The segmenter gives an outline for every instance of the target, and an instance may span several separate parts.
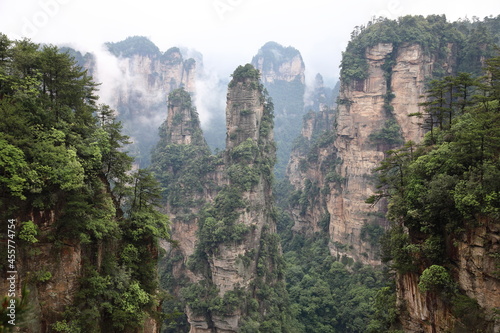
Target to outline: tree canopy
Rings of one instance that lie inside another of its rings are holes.
[[[123,150],[129,139],[121,133],[121,124],[115,120],[115,112],[106,105],[98,105],[97,85],[70,55],[51,45],[38,45],[28,40],[12,41],[0,33],[0,214],[4,220],[15,217],[21,229],[19,254],[24,261],[37,260],[37,246],[41,243],[53,246],[53,256],[45,263],[48,268],[58,260],[58,250],[67,242],[82,245],[82,271],[81,280],[73,304],[69,305],[66,312],[57,314],[52,318],[45,318],[53,330],[59,332],[124,331],[132,327],[140,327],[145,317],[154,314],[159,302],[156,272],[157,242],[159,238],[168,238],[168,218],[157,211],[159,192],[158,184],[150,174],[142,170],[134,174],[130,173],[132,160]],[[26,272],[22,279],[28,283],[44,283],[52,277],[51,271],[38,272]],[[51,216],[50,222],[43,216]],[[29,278],[30,274],[38,279]]]

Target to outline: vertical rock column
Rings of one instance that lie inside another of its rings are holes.
[[[184,302],[191,333],[210,332],[238,332],[244,328],[279,327],[285,324],[282,298],[286,296],[282,273],[283,267],[274,214],[271,188],[272,172],[275,161],[275,147],[273,139],[273,106],[264,94],[258,71],[250,65],[237,67],[229,86],[227,97],[227,149],[216,157],[204,153],[200,129],[192,124],[197,121],[192,115],[182,94],[170,98],[169,112],[160,143],[155,153],[154,164],[166,187],[167,201],[166,209],[172,220],[172,238],[178,242],[178,247],[170,252],[169,257],[181,254],[182,259],[170,264],[172,280],[183,281],[170,287]]]
[[[237,69],[229,86],[226,113],[227,130],[226,149],[224,156],[227,183],[215,199],[212,215],[226,234],[210,249],[206,249],[211,275],[211,281],[218,291],[218,296],[225,301],[230,294],[238,294],[242,303],[225,313],[213,313],[211,319],[216,332],[237,332],[244,322],[251,321],[252,311],[255,318],[259,318],[259,323],[265,322],[270,300],[257,296],[264,285],[271,286],[277,283],[279,278],[277,263],[280,254],[277,241],[275,220],[272,216],[273,209],[271,187],[272,172],[275,160],[275,152],[272,129],[273,125],[272,106],[266,99],[263,93],[263,88],[259,81],[259,74],[250,64]],[[250,309],[249,304],[253,299],[258,308]]]
[[[394,120],[399,127],[402,141],[412,140],[416,142],[420,141],[423,135],[418,118],[408,116],[423,111],[420,97],[425,91],[425,80],[432,72],[434,61],[432,57],[424,53],[421,46],[416,44],[404,44],[396,47],[392,44],[381,43],[366,49],[365,55],[368,65],[368,79],[343,82],[339,99],[338,115],[337,138],[334,144],[338,151],[338,156],[343,163],[337,168],[344,181],[339,191],[331,195],[328,206],[331,218],[330,224],[331,252],[335,255],[346,255],[362,262],[374,265],[379,264],[377,252],[369,242],[362,240],[361,229],[365,224],[377,224],[385,228],[387,222],[381,217],[385,212],[386,208],[383,202],[375,207],[365,203],[366,199],[376,191],[373,170],[379,166],[384,157],[384,151],[394,147],[374,144],[370,136],[381,131],[388,120]]]
[[[383,127],[386,120],[386,113],[384,109],[384,97],[387,92],[387,83],[382,66],[387,58],[393,51],[393,44],[379,44],[374,47],[367,48],[365,56],[369,65],[369,77],[363,81],[357,81],[347,84],[343,82],[341,89],[337,131],[338,135],[335,144],[342,163],[339,167],[339,173],[344,179],[339,192],[332,195],[328,203],[331,219],[329,234],[332,241],[331,251],[333,255],[346,255],[362,262],[377,265],[377,261],[369,243],[361,240],[361,229],[365,223],[370,223],[370,214],[377,213],[377,208],[365,203],[366,199],[375,192],[375,184],[373,180],[373,171],[384,158],[384,153],[371,143],[369,136]]]

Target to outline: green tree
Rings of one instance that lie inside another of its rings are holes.
[[[464,307],[472,310],[471,322],[478,327],[486,325],[486,318],[479,307],[461,295],[448,268],[453,267],[451,259],[454,255],[454,242],[462,239],[463,235],[486,223],[497,223],[500,216],[500,204],[498,193],[500,189],[500,168],[498,162],[500,150],[500,121],[498,109],[499,101],[495,88],[500,62],[498,56],[487,61],[487,75],[480,84],[468,75],[462,73],[457,77],[447,77],[435,83],[446,98],[440,107],[453,113],[453,117],[445,122],[443,117],[443,126],[428,134],[419,146],[412,145],[412,149],[389,154],[380,167],[381,190],[377,197],[387,196],[389,200],[388,217],[394,225],[382,239],[383,258],[400,274],[415,273],[420,275],[419,289],[423,292],[432,292],[448,303],[456,303],[456,309]],[[473,86],[478,86],[475,90],[468,90]],[[496,257],[491,251],[488,256]]]
[[[54,257],[44,258],[50,266],[60,256],[57,252],[66,244],[77,244],[82,250],[82,273],[73,304],[69,304],[66,312],[36,319],[46,320],[55,331],[85,332],[108,331],[120,332],[141,326],[145,317],[154,314],[160,300],[157,288],[156,260],[158,255],[157,238],[168,238],[168,219],[157,211],[160,190],[150,174],[140,170],[133,178],[129,175],[132,159],[123,152],[128,138],[121,134],[121,127],[107,105],[96,105],[95,84],[83,69],[77,66],[74,59],[54,46],[41,46],[28,40],[12,41],[0,33],[0,176],[1,214],[4,219],[15,217],[20,220],[31,216],[31,221],[22,223],[19,233],[19,254],[21,263],[29,263],[41,244],[51,246]],[[41,281],[52,277],[49,271],[30,272]],[[37,283],[36,278],[31,280],[23,276],[30,283]],[[24,309],[18,308],[20,319]]]

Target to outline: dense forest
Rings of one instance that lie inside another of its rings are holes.
[[[381,62],[384,91],[381,105],[386,119],[378,130],[368,134],[370,149],[374,149],[384,157],[365,184],[376,184],[376,193],[365,198],[367,206],[379,208],[361,228],[360,243],[368,245],[375,261],[357,261],[347,254],[355,248],[347,240],[332,239],[331,231],[337,227],[325,198],[342,193],[349,180],[344,163],[337,155],[338,107],[312,111],[304,109],[304,85],[297,80],[264,88],[259,71],[249,64],[236,68],[228,85],[226,149],[212,154],[203,135],[192,96],[180,82],[172,83],[165,109],[166,118],[159,128],[156,146],[142,149],[152,152],[149,169],[133,168],[134,159],[127,154],[130,138],[123,134],[116,110],[99,102],[98,85],[81,63],[91,60],[66,49],[0,36],[0,215],[5,226],[11,220],[15,233],[1,231],[0,253],[14,253],[15,261],[0,261],[2,291],[8,289],[7,273],[16,269],[16,323],[31,332],[272,332],[389,332],[416,332],[424,326],[439,332],[441,320],[450,332],[495,332],[499,321],[498,301],[477,293],[478,284],[494,293],[500,277],[499,236],[500,212],[500,17],[448,22],[444,16],[405,16],[396,20],[378,19],[354,30],[341,62],[341,97],[351,90],[363,95],[371,75],[367,49],[389,43],[393,49]],[[391,82],[399,49],[416,44],[431,63],[418,112],[409,115],[426,134],[420,142],[406,141],[392,104],[395,97]],[[139,37],[124,43],[107,43],[108,50],[117,56],[144,55],[170,63],[181,52],[175,47],[162,54],[155,45]],[[297,158],[301,189],[292,183],[283,159],[275,170],[276,156]],[[431,314],[418,328],[413,327],[411,297],[417,298]],[[12,298],[5,295],[0,313],[0,332],[12,331],[7,305]],[[299,134],[297,115],[301,114],[312,135]],[[261,50],[272,61],[265,66],[280,66],[270,50]],[[122,105],[129,123],[134,114],[133,106]],[[319,94],[311,105],[325,104],[327,93]],[[304,231],[297,226],[314,220],[317,225]],[[339,98],[336,104],[348,108],[352,100]],[[282,55],[291,58],[299,52],[290,47]],[[274,120],[276,104],[281,109],[276,126]],[[276,140],[286,148],[276,153]],[[285,110],[293,111],[294,117],[287,119]],[[416,289],[408,287],[416,280]]]
[[[24,322],[34,331],[74,332],[119,331],[143,326],[147,317],[160,315],[156,310],[160,301],[156,272],[157,244],[159,238],[168,239],[168,218],[156,210],[160,197],[160,186],[148,171],[142,170],[131,172],[132,159],[122,150],[128,138],[121,134],[121,126],[108,106],[100,104],[95,93],[96,85],[68,54],[61,53],[56,46],[34,44],[28,40],[12,41],[0,34],[0,166],[1,216],[4,221],[15,219],[19,282],[28,294],[17,302],[17,324]],[[50,296],[50,289],[65,279],[75,279],[76,292],[73,299],[62,301],[57,292]],[[64,261],[64,251],[75,251],[81,266],[72,271],[69,263]],[[9,329],[7,310],[3,307],[1,328],[3,332]],[[2,253],[7,253],[7,232],[2,232]],[[50,306],[35,306],[37,301],[45,303],[52,299]],[[8,269],[5,260],[2,264],[2,277]]]

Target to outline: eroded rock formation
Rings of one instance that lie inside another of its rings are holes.
[[[333,137],[330,143],[316,144],[316,157],[308,158],[297,151],[292,154],[287,174],[291,182],[297,190],[305,191],[305,178],[320,189],[329,188],[318,193],[318,198],[311,203],[312,207],[303,214],[311,216],[296,219],[301,226],[296,225],[296,229],[308,229],[318,231],[317,222],[311,222],[311,227],[307,227],[307,221],[322,221],[331,238],[331,253],[336,257],[346,256],[361,262],[376,265],[380,263],[378,255],[377,242],[362,230],[372,224],[385,228],[387,224],[384,217],[385,208],[381,205],[375,206],[365,203],[366,199],[376,191],[373,171],[385,157],[384,151],[391,148],[390,144],[381,145],[374,142],[371,135],[384,128],[388,120],[394,119],[401,129],[401,135],[404,139],[418,141],[422,138],[423,132],[416,119],[407,116],[423,109],[418,104],[425,90],[425,79],[432,71],[433,59],[423,53],[419,45],[404,45],[395,49],[392,44],[378,44],[366,49],[365,55],[368,65],[368,76],[365,80],[342,83],[338,104],[337,115],[326,118],[320,114],[305,120],[302,135],[303,140],[310,141],[313,133],[320,133],[328,129]],[[394,62],[393,66],[383,66],[390,60]],[[316,117],[320,117],[321,122],[315,122]],[[319,126],[325,120],[328,125]],[[302,162],[302,172],[298,169]]]
[[[305,113],[304,106],[305,82],[305,65],[299,51],[292,47],[286,47],[274,42],[268,42],[258,51],[257,55],[253,57],[252,64],[261,74],[263,84],[269,93],[273,100],[275,117],[275,128],[274,132],[278,149],[276,171],[277,178],[282,178],[285,172],[286,164],[289,159],[293,141],[299,134],[302,118]]]
[[[275,290],[284,290],[281,274],[279,242],[277,238],[271,189],[271,181],[275,155],[273,136],[272,104],[267,100],[257,71],[250,64],[236,69],[228,89],[226,114],[227,129],[226,150],[218,156],[204,156],[204,172],[199,173],[186,165],[181,165],[178,173],[172,179],[180,193],[167,192],[167,211],[172,217],[172,239],[180,241],[177,248],[166,247],[171,258],[175,252],[183,258],[172,264],[171,274],[178,280],[186,280],[183,285],[171,286],[172,291],[183,297],[191,332],[237,332],[245,325],[258,326],[279,316],[276,309],[269,308],[276,301],[273,297]],[[163,145],[169,149],[174,147],[187,151],[200,146],[183,134],[200,131],[196,118],[188,119],[186,110],[170,105],[165,128],[166,135],[157,148],[156,155],[161,155]],[[171,171],[173,160],[153,162],[156,168]],[[186,200],[194,195],[194,201],[175,207],[171,200],[177,195]],[[190,174],[201,178],[200,187],[194,188],[189,177],[182,177]],[[186,126],[175,125],[173,119],[180,113]],[[273,292],[262,292],[270,287],[275,288]]]
[[[373,172],[385,157],[385,151],[397,147],[406,141],[420,142],[425,134],[418,118],[409,116],[425,111],[421,105],[426,90],[425,81],[434,74],[436,66],[440,66],[447,74],[453,74],[456,69],[457,58],[456,47],[452,44],[447,45],[446,57],[439,60],[418,44],[401,43],[397,45],[381,43],[366,49],[367,79],[342,82],[336,117],[325,117],[325,113],[312,113],[305,118],[300,139],[293,152],[287,171],[288,178],[295,189],[292,199],[293,207],[291,212],[295,222],[294,230],[300,233],[329,232],[331,254],[338,258],[346,258],[372,265],[380,265],[378,242],[371,233],[375,230],[381,232],[389,226],[384,216],[387,204],[383,199],[375,206],[364,201],[376,192],[376,179]],[[399,274],[397,278],[398,303],[402,311],[400,318],[405,332],[435,332],[467,330],[466,321],[477,320],[477,326],[488,332],[496,332],[493,312],[498,309],[499,289],[494,258],[499,246],[498,224],[493,221],[484,221],[480,227],[472,228],[457,240],[449,241],[452,265],[451,272],[458,289],[470,298],[462,300],[471,309],[476,309],[472,304],[477,299],[477,313],[467,314],[461,319],[447,298],[418,289],[419,275],[414,273]],[[377,141],[377,136],[390,123],[396,123],[400,137],[390,141]],[[329,140],[328,133],[334,138]]]

